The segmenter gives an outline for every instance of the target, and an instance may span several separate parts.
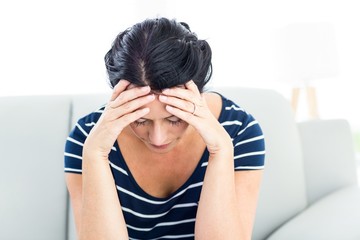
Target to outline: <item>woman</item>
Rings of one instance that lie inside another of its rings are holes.
[[[80,239],[107,239],[251,239],[251,235],[264,159],[264,141],[261,129],[252,116],[221,94],[203,91],[205,85],[211,77],[211,50],[207,42],[196,37],[187,24],[163,18],[145,20],[119,34],[105,57],[106,66],[113,92],[109,102],[99,110],[80,119],[67,140],[65,150],[65,168],[67,184],[74,212],[77,231]]]

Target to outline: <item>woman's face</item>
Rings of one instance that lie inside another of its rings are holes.
[[[158,100],[158,95],[154,95],[156,96],[155,100],[148,104],[143,107],[149,107],[150,112],[142,118],[130,124],[130,127],[135,135],[152,151],[158,153],[166,153],[173,149],[179,141],[185,132],[188,126],[188,123],[173,115],[166,111],[165,104]]]

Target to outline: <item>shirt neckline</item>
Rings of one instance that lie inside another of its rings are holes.
[[[122,154],[119,146],[117,140],[114,145],[117,151],[116,151],[119,158],[120,164],[122,165],[133,185],[136,189],[136,194],[138,194],[143,197],[153,200],[158,201],[166,201],[172,198],[180,192],[187,188],[189,186],[193,183],[193,180],[199,172],[203,166],[203,164],[207,163],[207,161],[209,154],[206,148],[205,149],[196,166],[194,170],[188,179],[175,191],[168,196],[162,198],[160,197],[156,197],[146,192],[137,182],[129,168]]]

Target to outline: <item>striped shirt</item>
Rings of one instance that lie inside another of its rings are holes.
[[[154,197],[146,193],[137,183],[125,162],[118,145],[116,141],[109,155],[109,163],[115,182],[118,194],[129,235],[129,239],[135,240],[166,239],[178,239],[187,240],[194,239],[194,229],[197,209],[205,173],[207,167],[209,154],[207,150],[205,150],[195,170],[186,182],[176,191],[166,198],[160,198]],[[250,114],[233,102],[221,95],[223,101],[221,113],[218,120],[232,138],[234,147],[234,171],[261,169],[264,167],[265,150],[264,137],[261,129],[258,123]],[[95,125],[105,107],[93,112],[79,120],[67,139],[65,146],[65,172],[82,174],[82,152],[83,144],[91,129]]]

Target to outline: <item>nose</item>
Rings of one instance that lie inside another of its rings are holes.
[[[167,139],[167,135],[165,127],[160,123],[154,123],[152,127],[149,131],[149,137],[150,143],[154,145],[159,146],[166,144]]]

